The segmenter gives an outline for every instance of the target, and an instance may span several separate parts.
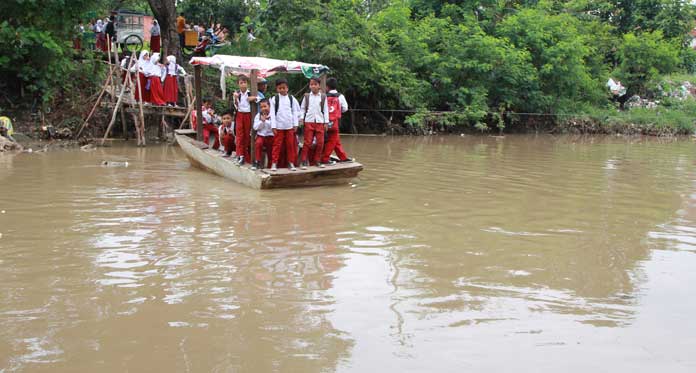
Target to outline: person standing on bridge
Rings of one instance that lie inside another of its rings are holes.
[[[153,53],[150,59],[150,64],[145,74],[147,78],[147,87],[150,93],[150,98],[149,102],[154,105],[161,106],[167,105],[166,103],[162,86],[163,69],[163,65],[159,63],[160,53]]]
[[[171,55],[167,57],[166,71],[164,85],[164,96],[166,102],[168,106],[177,106],[178,96],[178,76],[185,76],[186,72],[181,66],[177,64],[175,56]]]
[[[161,48],[161,35],[160,37],[161,32],[160,27],[157,20],[153,20],[153,24],[150,30],[151,38],[150,37],[151,51],[154,53],[159,53]]]

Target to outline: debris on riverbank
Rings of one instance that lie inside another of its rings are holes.
[[[5,137],[1,136],[0,137],[0,153],[5,152],[11,152],[15,151],[20,152],[23,150],[23,146],[20,144],[16,142],[14,142]]]

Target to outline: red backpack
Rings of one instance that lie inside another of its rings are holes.
[[[339,125],[341,116],[342,116],[340,100],[339,99],[340,93],[328,93],[327,96],[327,104],[329,112],[329,121]]]

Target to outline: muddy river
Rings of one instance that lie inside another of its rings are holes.
[[[75,150],[0,156],[0,372],[510,372],[695,372],[696,362],[696,144],[689,139],[671,140],[612,137],[561,137],[520,135],[501,138],[466,136],[424,138],[346,137],[343,145],[366,166],[359,179],[347,186],[258,192],[192,168],[178,147],[152,145],[144,149],[122,144],[89,152]],[[128,167],[101,167],[102,160],[130,162]]]

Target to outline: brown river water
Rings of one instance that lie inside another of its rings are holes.
[[[191,167],[178,147],[153,145],[143,149],[122,145],[85,152],[77,150],[0,157],[0,372],[507,372],[696,372],[696,144],[689,139],[671,140],[607,137],[506,136],[505,137],[343,138],[348,151],[366,166],[359,179],[347,186],[287,190],[255,191]],[[129,161],[128,168],[101,167],[102,160]]]

